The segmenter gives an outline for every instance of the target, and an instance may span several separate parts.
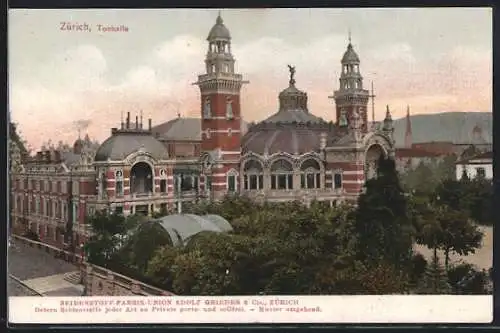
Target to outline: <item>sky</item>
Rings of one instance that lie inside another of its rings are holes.
[[[232,36],[232,52],[236,59],[236,70],[251,82],[241,90],[242,117],[247,121],[260,121],[278,110],[278,93],[288,86],[288,63],[296,67],[296,87],[307,92],[310,112],[327,120],[334,120],[334,101],[328,98],[338,87],[338,77],[341,70],[340,60],[346,48],[350,30],[353,45],[361,60],[360,68],[366,88],[374,84],[376,120],[382,120],[388,104],[394,119],[405,116],[408,104],[412,114],[426,114],[450,111],[492,111],[492,13],[490,8],[306,9],[221,9],[221,15]],[[9,11],[8,52],[9,84],[9,107],[12,118],[31,147],[37,149],[47,140],[72,142],[77,138],[79,127],[92,138],[102,141],[109,136],[111,127],[118,127],[122,113],[131,112],[132,118],[142,110],[145,119],[151,117],[154,125],[167,121],[179,113],[185,117],[200,117],[199,88],[191,84],[204,72],[204,58],[208,47],[206,38],[217,17],[217,9],[150,9],[48,10],[16,9]],[[61,31],[61,23],[88,24],[90,31]],[[99,26],[127,27],[128,32],[99,32]]]

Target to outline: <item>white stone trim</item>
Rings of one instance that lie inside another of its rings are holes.
[[[212,186],[216,185],[220,185],[218,186],[222,185],[226,186],[228,184],[225,182],[219,182],[215,183],[215,182],[211,184]]]
[[[343,171],[342,174],[347,175],[363,175],[364,173],[364,171],[363,170],[360,170],[356,171]]]
[[[364,180],[343,180],[343,184],[364,184]]]

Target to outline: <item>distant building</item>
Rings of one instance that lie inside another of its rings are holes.
[[[405,137],[404,147],[398,147],[395,149],[396,167],[399,173],[404,173],[415,168],[422,163],[427,165],[439,162],[443,157],[453,153],[453,144],[448,145],[447,143],[423,143],[421,144],[413,143],[412,138],[413,137],[410,110],[409,105],[407,108]]]
[[[460,160],[456,162],[456,177],[459,181],[465,173],[466,173],[470,180],[477,177],[483,177],[490,180],[493,179],[493,155],[491,151],[483,153],[464,159]]]
[[[396,147],[395,152],[397,170],[402,173],[415,168],[421,163],[428,165],[439,162],[446,156],[453,155],[457,156],[457,160],[465,158],[464,154],[472,150],[476,152],[484,152],[492,150],[492,145],[485,140],[480,126],[476,125],[471,132],[468,142],[462,143],[458,143],[450,141],[435,141],[412,143],[413,134],[409,106],[407,109],[406,122],[405,141],[403,147]]]

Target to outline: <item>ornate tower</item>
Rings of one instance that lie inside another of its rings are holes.
[[[201,95],[201,108],[202,152],[211,154],[214,158],[213,163],[219,166],[215,176],[211,180],[212,187],[214,192],[230,190],[227,178],[225,174],[232,169],[237,170],[241,152],[241,124],[240,93],[242,85],[249,82],[243,80],[242,74],[235,74],[235,60],[231,51],[231,38],[229,30],[225,26],[219,12],[215,25],[211,29],[207,38],[208,44],[208,49],[205,60],[206,73],[199,75],[196,83],[199,87]]]
[[[341,61],[342,71],[339,80],[340,86],[331,98],[334,98],[336,105],[336,114],[337,124],[341,125],[344,121],[350,122],[355,110],[359,114],[361,123],[361,129],[363,133],[367,133],[368,127],[367,106],[370,95],[368,90],[363,89],[363,77],[361,76],[359,67],[360,63],[359,57],[354,50],[349,35],[349,43]]]
[[[408,105],[407,108],[406,123],[405,142],[405,147],[407,148],[411,148],[412,146],[412,129],[410,115],[410,109]]]

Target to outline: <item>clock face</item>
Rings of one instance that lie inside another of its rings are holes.
[[[165,176],[165,170],[161,169],[160,172],[160,176]]]

